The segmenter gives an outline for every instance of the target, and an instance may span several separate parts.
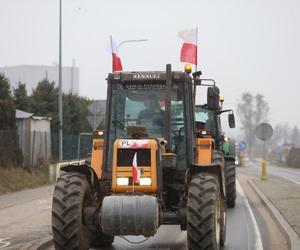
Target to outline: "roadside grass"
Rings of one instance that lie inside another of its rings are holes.
[[[20,190],[33,188],[44,185],[49,184],[49,177],[48,170],[38,170],[31,172],[28,171],[21,168],[16,168],[10,167],[12,168],[0,168],[0,195],[7,193],[18,191]]]

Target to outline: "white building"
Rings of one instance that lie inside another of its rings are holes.
[[[56,86],[58,86],[58,66],[53,66],[31,65],[20,65],[16,66],[12,66],[0,67],[0,73],[4,73],[4,74],[10,81],[11,86],[15,89],[19,82],[25,83],[28,95],[32,94],[32,89],[37,86],[38,82],[46,78],[51,82],[54,81]],[[74,66],[75,67],[62,67],[62,89],[64,93],[70,93],[79,94],[79,68]]]

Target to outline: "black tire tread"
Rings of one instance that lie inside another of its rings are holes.
[[[190,184],[189,189],[188,197],[187,214],[187,227],[188,249],[192,250],[209,249],[217,249],[218,247],[215,238],[214,218],[216,199],[217,195],[220,195],[220,191],[218,181],[214,176],[206,174],[196,174],[193,178]]]
[[[90,193],[90,187],[84,175],[77,173],[68,172],[70,173],[63,173],[58,179],[54,192],[52,210],[52,224],[53,238],[55,249],[89,249],[89,230],[82,222],[82,208],[84,200],[84,197]]]
[[[236,194],[236,168],[233,162],[226,162],[225,167],[225,175],[226,191],[226,195],[227,207],[232,208],[235,206]]]

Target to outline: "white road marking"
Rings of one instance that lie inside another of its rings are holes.
[[[247,249],[250,250],[251,250],[250,237],[250,231],[248,221],[246,217],[246,215],[244,209],[242,209],[241,214],[242,212],[242,216],[246,226],[247,232]]]
[[[7,240],[11,239],[9,238],[0,238],[0,249],[2,249],[10,245],[11,243],[8,241]]]
[[[246,197],[242,188],[240,184],[237,179],[236,185],[237,191],[240,195],[241,195],[250,215],[250,217],[253,223],[254,230],[256,242],[255,241],[256,250],[263,250],[262,240],[260,232],[254,215],[247,198]],[[247,227],[248,229],[248,225],[246,225]]]

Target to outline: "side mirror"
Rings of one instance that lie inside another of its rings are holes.
[[[231,128],[235,128],[235,117],[233,113],[229,113],[231,114],[228,114],[228,119],[229,127]]]
[[[215,86],[211,87],[208,87],[207,92],[207,101],[208,109],[213,110],[218,110],[219,108],[219,96],[220,92],[219,89]]]

